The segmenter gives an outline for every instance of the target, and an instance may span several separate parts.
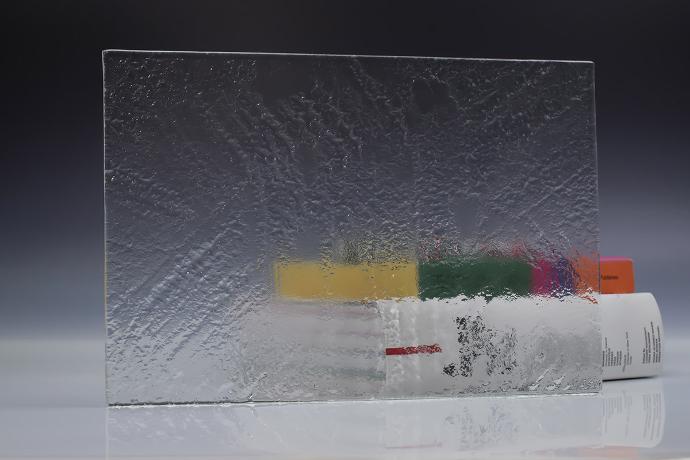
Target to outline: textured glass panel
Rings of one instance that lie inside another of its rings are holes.
[[[104,53],[106,234],[107,368],[108,401],[112,404],[218,401],[306,400],[455,395],[474,393],[544,393],[597,391],[601,375],[598,307],[597,220],[593,64],[580,62],[512,61],[421,58],[135,52],[113,51]]]

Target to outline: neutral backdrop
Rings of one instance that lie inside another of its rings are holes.
[[[668,332],[679,336],[690,331],[688,296],[690,281],[690,41],[690,1],[655,1],[420,2],[408,5],[398,1],[183,2],[113,1],[24,1],[3,5],[0,146],[0,338],[103,337],[103,222],[101,50],[106,48],[407,55],[469,57],[592,60],[596,63],[597,119],[600,176],[601,254],[634,257],[638,290],[653,292],[660,303]]]

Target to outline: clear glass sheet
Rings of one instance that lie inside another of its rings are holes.
[[[581,62],[249,54],[108,51],[104,55],[107,349],[107,387],[109,404],[393,398],[492,393],[553,393],[598,391],[601,381],[601,342],[598,306],[598,223],[593,64]]]

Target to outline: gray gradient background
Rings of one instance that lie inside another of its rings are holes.
[[[686,336],[690,327],[690,307],[687,302],[690,283],[690,77],[690,2],[657,0],[642,2],[623,1],[444,3],[425,2],[423,6],[406,6],[398,2],[191,2],[187,5],[175,2],[17,2],[4,8],[0,142],[2,157],[0,192],[0,338],[103,338],[103,214],[101,50],[107,48],[283,52],[593,60],[596,64],[596,77],[602,254],[634,257],[638,289],[656,294],[669,333]]]

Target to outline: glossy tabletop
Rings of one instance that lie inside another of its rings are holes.
[[[605,383],[602,393],[596,395],[489,397],[420,400],[182,406],[161,406],[106,408],[104,403],[103,344],[97,340],[2,340],[0,348],[0,458],[301,458],[469,458],[488,457],[685,458],[690,456],[690,433],[687,422],[690,411],[690,339],[670,337],[666,345],[666,369],[662,377]]]

